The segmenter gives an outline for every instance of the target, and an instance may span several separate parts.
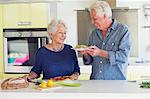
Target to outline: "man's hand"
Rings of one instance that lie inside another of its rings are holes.
[[[95,56],[99,56],[101,50],[96,46],[90,46],[88,49],[79,51],[77,51],[83,55],[90,54],[88,55]]]
[[[90,47],[87,51],[86,49],[86,53],[87,53],[92,56],[100,56],[101,50],[102,49],[100,49],[96,46],[90,46]]]
[[[81,50],[83,51],[77,51],[83,55],[87,54],[87,51],[85,50]]]
[[[99,56],[103,57],[108,58],[108,52],[104,50],[99,49],[97,46],[91,46],[89,47],[91,48],[86,51],[89,55],[94,56]]]

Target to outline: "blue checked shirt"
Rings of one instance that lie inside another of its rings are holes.
[[[131,45],[130,39],[130,35],[127,26],[124,25],[120,23],[115,20],[113,20],[113,24],[112,25],[108,30],[107,36],[104,40],[102,36],[101,30],[97,29],[94,30],[90,36],[89,41],[89,45],[94,45],[103,50],[109,51],[108,52],[109,57],[108,59],[98,56],[93,57],[92,68],[92,73],[90,79],[99,80],[125,80],[126,78],[126,69],[128,62],[128,58]]]

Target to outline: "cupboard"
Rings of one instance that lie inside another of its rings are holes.
[[[20,3],[16,4],[3,4],[3,27],[6,28],[43,28],[47,27],[48,21],[48,3]]]
[[[150,68],[149,64],[140,63],[142,64],[138,63],[140,64],[130,64],[132,65],[128,66],[127,73],[127,80],[131,81],[138,80],[146,79],[150,79]]]

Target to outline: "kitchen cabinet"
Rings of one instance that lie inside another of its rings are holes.
[[[150,79],[150,64],[149,63],[145,64],[147,63],[134,63],[132,62],[127,68],[126,78],[128,81],[132,81],[146,79]],[[84,66],[81,59],[79,57],[78,61],[79,59],[80,69],[81,73],[79,77],[79,80],[89,80],[90,79],[90,75],[92,71],[91,72],[92,68],[91,66]]]
[[[128,81],[132,81],[146,79],[150,79],[150,64],[138,63],[134,63],[130,64],[127,68],[127,73],[126,78]],[[91,70],[92,70],[91,66],[80,66],[81,73],[79,77],[79,80],[89,80],[90,78]],[[80,65],[80,60],[79,63]]]
[[[140,65],[136,64],[132,65],[132,63],[129,67],[128,65],[128,69],[126,70],[128,70],[127,75],[127,80],[131,81],[130,80],[132,81],[135,80],[149,79],[150,79],[150,64],[138,64]]]
[[[2,5],[0,5],[0,78],[3,78],[3,36],[2,31],[3,33],[2,26]]]
[[[90,73],[81,73],[78,79],[81,80],[90,80]]]
[[[48,20],[48,4],[44,3],[37,3],[35,4],[34,3],[30,4],[31,6],[31,16],[32,24],[32,28],[38,28],[36,27],[42,28],[40,27],[47,28]]]
[[[47,27],[48,19],[48,4],[46,3],[22,3],[20,4],[3,4],[3,24],[4,28],[42,28]]]
[[[3,22],[4,28],[16,28],[20,26],[21,27],[23,27],[29,25],[31,24],[27,24],[28,21],[29,22],[30,22],[29,17],[29,12],[27,11],[31,11],[29,9],[29,5],[27,4],[7,4],[3,5]],[[24,23],[21,24],[21,22],[25,22],[27,23],[26,24]]]

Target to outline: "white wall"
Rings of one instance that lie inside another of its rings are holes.
[[[76,45],[78,40],[77,39],[77,14],[75,10],[80,9],[88,8],[93,2],[94,1],[84,2],[86,1],[81,1],[77,0],[79,1],[71,1],[59,2],[57,6],[58,7],[57,10],[58,11],[57,16],[58,14],[57,18],[60,19],[64,20],[67,24],[68,28],[68,32],[66,42],[68,44],[72,44],[70,45],[74,46]]]

